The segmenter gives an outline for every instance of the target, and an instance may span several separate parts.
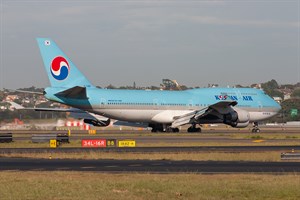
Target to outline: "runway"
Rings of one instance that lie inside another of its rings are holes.
[[[145,144],[143,145],[161,143],[170,144],[179,143],[177,144],[184,143],[201,143],[206,142],[217,143],[215,142],[226,144],[235,144],[242,143],[246,145],[249,144],[253,143],[253,139],[250,138],[248,139],[233,138],[221,136],[205,136],[201,135],[197,136],[139,136],[135,135],[127,136],[104,136],[98,135],[94,136],[87,135],[83,136],[70,136],[70,141],[72,142],[73,141],[85,139],[110,139],[125,140],[130,139],[134,140],[139,144]],[[293,138],[291,139],[265,139],[268,143],[293,142],[298,142],[300,145],[300,140],[298,137],[297,139]],[[31,141],[31,137],[32,136],[28,137],[20,136],[22,137],[13,137],[14,142],[15,141]]]
[[[77,135],[75,134],[70,136],[70,142],[84,139],[113,139],[122,140],[131,139],[135,140],[139,144],[145,144],[143,145],[161,143],[171,144],[178,143],[178,144],[183,143],[204,143],[202,142],[220,143],[235,144],[242,143],[246,145],[252,143],[254,139],[253,140],[250,135],[249,138],[237,138],[227,135],[223,136],[211,134],[207,135],[208,134],[185,135],[184,134],[178,135],[165,135],[167,134],[159,135],[153,135],[141,134],[143,135],[136,134],[118,135],[114,134],[110,135],[103,135],[99,134],[95,135]],[[292,142],[294,143],[297,142],[300,144],[300,139],[291,137],[292,138],[276,139],[269,138],[263,139],[269,143]],[[17,136],[13,136],[13,141],[31,141],[31,135],[28,135],[23,136],[21,135]],[[243,136],[246,137],[248,136]]]
[[[210,161],[181,161],[159,160],[85,160],[75,160],[69,159],[63,160],[57,159],[53,160],[45,159],[33,159],[11,158],[0,158],[0,170],[37,171],[89,171],[96,172],[119,173],[133,173],[137,172],[142,173],[281,173],[300,172],[300,162],[252,162]]]
[[[292,146],[202,146],[188,147],[190,146],[184,147],[136,147],[132,148],[128,147],[119,148],[115,147],[107,148],[95,148],[67,147],[55,148],[57,149],[49,148],[0,148],[0,154],[15,153],[50,153],[54,152],[59,153],[71,153],[94,152],[113,152],[124,153],[128,152],[139,153],[168,153],[191,152],[232,152],[236,153],[241,152],[253,152],[276,151],[282,151],[289,152],[292,150],[296,151],[300,151],[300,145],[294,145]]]
[[[145,147],[149,144],[155,144],[159,143],[170,144],[179,143],[177,144],[189,143],[189,145],[197,143],[224,143],[233,145],[242,143],[246,145],[251,144],[258,134],[250,133],[249,130],[245,130],[229,129],[230,130],[222,129],[210,130],[204,129],[202,133],[187,133],[183,132],[179,133],[151,133],[150,131],[142,130],[97,130],[97,134],[93,135],[89,135],[86,131],[71,131],[70,139],[71,143],[73,141],[85,139],[115,139],[120,140],[131,139],[135,140],[139,144],[143,144]],[[288,129],[274,128],[272,129],[265,129],[258,135],[264,134],[261,138],[270,144],[287,143],[287,142],[291,144],[300,143],[300,136],[299,138],[300,128]],[[66,134],[68,131],[23,131],[5,131],[13,133],[13,141],[32,141],[32,135],[49,134]],[[0,131],[0,133],[5,133],[4,131]]]

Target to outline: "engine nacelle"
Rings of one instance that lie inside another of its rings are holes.
[[[249,112],[236,108],[232,108],[235,110],[230,113],[225,115],[224,116],[224,123],[230,125],[234,127],[240,128],[248,126],[250,118]]]
[[[110,123],[110,119],[106,120],[108,121],[100,120],[88,119],[84,119],[84,123],[90,124],[94,126],[104,127],[109,125]]]
[[[249,122],[250,118],[249,112],[248,112],[244,110],[239,109],[235,109],[236,114],[237,112],[238,118],[237,122],[240,123],[244,123]]]
[[[232,127],[239,128],[244,128],[248,126],[249,125],[249,121],[246,122],[242,123],[240,123],[232,124]]]

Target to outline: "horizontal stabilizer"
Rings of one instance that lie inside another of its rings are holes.
[[[12,101],[7,101],[7,103],[11,104],[11,107],[12,105],[15,109],[19,110],[20,109],[24,109],[24,107],[23,106],[16,103]]]
[[[41,92],[28,91],[24,90],[18,90],[8,89],[9,92],[16,92],[30,94],[45,95]]]
[[[57,96],[66,98],[81,99],[87,99],[86,91],[86,87],[76,86],[71,88],[55,94]]]
[[[64,112],[77,113],[85,113],[85,111],[79,109],[73,108],[40,108],[37,107],[33,108],[23,108],[26,110],[44,111],[60,112]]]

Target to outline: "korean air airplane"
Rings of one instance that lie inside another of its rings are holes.
[[[261,90],[249,88],[213,88],[193,89],[182,91],[159,91],[135,90],[99,89],[92,85],[89,81],[55,43],[53,40],[46,38],[38,38],[37,40],[44,64],[51,86],[45,89],[44,94],[47,99],[73,107],[70,109],[61,109],[55,111],[68,111],[79,118],[83,118],[85,123],[91,124],[95,126],[106,126],[110,124],[110,119],[117,120],[117,124],[147,127],[151,127],[153,132],[161,131],[168,132],[179,132],[179,127],[187,124],[191,125],[187,132],[200,132],[201,130],[197,125],[209,123],[222,123],[239,128],[247,127],[251,123],[257,124],[258,121],[267,119],[277,114],[281,108],[276,102]],[[259,128],[255,126],[253,131],[259,132]],[[55,110],[53,109],[35,109],[38,110]]]

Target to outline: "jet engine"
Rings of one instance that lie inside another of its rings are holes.
[[[107,121],[103,120],[89,119],[84,119],[84,123],[90,124],[94,126],[104,127],[109,125],[110,123],[110,119],[106,120]]]
[[[250,115],[249,117],[249,112],[237,108],[233,108],[233,111],[229,113],[224,115],[224,123],[229,125],[233,127],[242,128],[247,127],[249,125]]]
[[[242,123],[237,123],[236,125],[232,125],[233,127],[238,128],[244,128],[248,126],[249,125],[249,121]]]

